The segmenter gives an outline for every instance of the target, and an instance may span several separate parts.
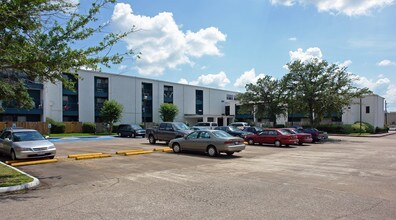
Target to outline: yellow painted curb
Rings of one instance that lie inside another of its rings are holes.
[[[90,155],[75,157],[76,160],[90,159],[101,158],[110,157],[113,155],[109,154],[101,154],[99,155]]]
[[[116,154],[123,154],[131,152],[141,152],[145,150],[142,149],[135,149],[131,150],[127,150],[121,151],[117,151]]]
[[[172,152],[174,151],[170,148],[168,149],[163,149],[162,153],[163,152]]]
[[[152,151],[139,151],[137,152],[128,152],[123,155],[128,156],[135,155],[144,154],[149,154],[154,152]]]
[[[94,153],[90,153],[80,154],[72,154],[68,155],[68,158],[74,158],[86,156],[98,155],[102,155],[104,153],[98,152]]]
[[[159,148],[154,148],[153,151],[161,151],[169,149],[172,149],[168,147],[161,147]]]
[[[51,163],[58,162],[58,160],[56,159],[47,159],[45,160],[37,160],[33,161],[19,162],[11,163],[11,166],[18,166],[31,165],[40,164]]]

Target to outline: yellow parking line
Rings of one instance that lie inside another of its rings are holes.
[[[97,154],[99,155],[92,155],[80,156],[74,158],[77,160],[90,159],[101,158],[110,157],[113,155],[109,154],[99,154],[101,155]]]
[[[117,151],[116,154],[123,154],[131,152],[140,152],[145,150],[141,149],[132,149],[134,150],[129,150]]]
[[[45,160],[37,160],[33,161],[19,162],[11,163],[11,166],[18,166],[31,165],[40,164],[51,163],[58,162],[58,160],[56,159],[47,159]]]
[[[94,153],[77,154],[72,154],[68,155],[68,158],[73,158],[87,156],[97,155],[101,155],[104,153],[98,152],[96,152]]]
[[[144,154],[149,154],[154,152],[152,151],[138,151],[136,152],[128,152],[123,155],[128,156],[135,155]]]

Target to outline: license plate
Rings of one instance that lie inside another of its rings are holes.
[[[233,143],[236,145],[238,145],[240,143],[237,141]]]

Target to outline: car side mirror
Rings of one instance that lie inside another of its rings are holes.
[[[50,138],[47,134],[47,136],[45,136],[45,139],[49,139]]]
[[[12,141],[8,138],[3,139],[8,142]]]

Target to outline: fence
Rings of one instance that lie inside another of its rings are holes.
[[[47,122],[0,122],[0,130],[3,130],[4,128],[11,127],[15,124],[16,127],[20,127],[29,129],[33,129],[38,130],[40,133],[44,134],[48,134],[49,133],[48,124]],[[82,123],[80,122],[63,122],[65,125],[65,133],[78,133],[82,132]]]

